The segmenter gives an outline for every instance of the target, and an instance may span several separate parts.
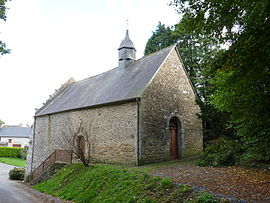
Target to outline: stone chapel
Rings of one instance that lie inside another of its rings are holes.
[[[203,147],[202,122],[197,116],[201,109],[195,102],[196,94],[176,47],[172,46],[136,60],[136,50],[127,30],[125,36],[118,49],[119,57],[119,65],[115,68],[95,76],[76,82],[72,78],[65,84],[36,112],[27,159],[26,174],[30,174],[56,149],[67,149],[62,140],[69,136],[70,126],[74,125],[79,120],[89,127],[91,144],[91,159],[95,162],[132,165],[141,165],[147,163],[158,162],[192,156],[201,152]]]

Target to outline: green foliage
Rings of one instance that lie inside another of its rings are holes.
[[[5,16],[6,10],[7,9],[5,5],[7,1],[8,0],[0,0],[0,19],[6,20],[6,14]]]
[[[163,178],[160,182],[162,188],[168,188],[173,187],[173,185],[170,179],[166,178]]]
[[[213,195],[210,194],[206,192],[201,192],[197,198],[197,202],[200,203],[216,203],[218,202]]]
[[[268,0],[251,0],[247,1],[237,0],[230,1],[230,0],[219,3],[215,0],[202,1],[200,0],[173,0],[172,3],[175,7],[178,12],[184,15],[185,21],[185,28],[191,32],[195,32],[200,34],[204,33],[211,37],[218,39],[222,42],[231,42],[236,41],[241,34],[249,27],[259,24],[263,24],[268,19],[269,15],[269,4],[270,4]]]
[[[10,50],[6,48],[6,44],[1,41],[0,42],[0,53],[1,55],[5,54],[10,53]]]
[[[25,148],[23,148],[20,152],[19,158],[20,158],[24,160],[26,160],[27,153],[27,149]]]
[[[230,166],[236,164],[238,161],[239,157],[240,144],[237,144],[232,140],[221,138],[218,139],[213,141],[206,146],[203,153],[197,162],[196,165],[201,166],[206,166],[219,167]]]
[[[24,149],[20,148],[4,147],[0,147],[0,157],[17,157],[19,158],[20,156],[20,152]]]
[[[9,171],[9,178],[12,180],[22,180],[24,179],[25,169],[23,168],[15,168]]]
[[[190,186],[186,184],[181,184],[179,187],[180,194],[181,193],[186,193],[192,191],[192,190],[191,186]]]
[[[184,63],[186,69],[195,87],[197,87],[197,92],[199,96],[205,98],[204,93],[200,87],[205,86],[205,69],[208,65],[212,58],[216,56],[222,49],[218,43],[217,39],[210,37],[203,33],[198,34],[193,31],[189,31],[185,26],[185,22],[186,20],[184,16],[179,23],[175,26],[174,35],[178,36],[178,43],[177,47],[180,53],[182,59]]]
[[[153,34],[149,40],[148,40],[145,48],[144,55],[148,55],[152,53],[174,44],[177,42],[177,36],[174,36],[172,30],[172,28],[168,27],[166,27],[163,23],[162,25],[160,21],[158,25],[157,24],[157,28],[153,33]]]
[[[21,167],[25,167],[25,160],[21,159],[22,158],[7,157],[0,157],[0,162],[15,166]]]
[[[145,48],[144,54],[147,55],[177,43],[177,47],[179,51],[187,71],[194,85],[198,83],[198,79],[201,75],[201,69],[203,68],[210,58],[214,57],[220,48],[219,44],[218,44],[216,39],[212,38],[208,38],[204,35],[199,35],[193,32],[188,32],[183,25],[184,19],[182,19],[178,24],[172,27],[167,27],[159,22],[156,29],[151,37],[148,41]]]
[[[5,20],[6,20],[6,11],[7,7],[6,9],[5,2],[6,4],[7,0],[0,0],[0,19]],[[5,43],[3,43],[0,39],[0,54],[2,55],[8,53],[10,53],[10,50],[8,49],[6,49],[6,47]]]
[[[218,111],[217,110],[214,106],[209,103],[208,99],[207,99],[203,101],[201,100],[197,100],[197,104],[200,106],[201,112],[198,117],[201,118],[203,122],[203,138],[204,146],[205,148],[208,144],[208,143],[221,137],[225,137],[233,139],[236,139],[235,134],[235,129],[233,128],[228,128],[227,125],[229,119],[230,114],[226,112],[222,112]]]
[[[45,182],[35,185],[34,188],[46,193],[58,196],[64,199],[71,200],[77,202],[183,202],[186,198],[190,198],[188,193],[193,192],[188,186],[184,187],[191,190],[181,189],[166,178],[154,177],[148,175],[142,172],[133,172],[106,165],[92,165],[89,167],[85,167],[81,164],[75,164],[63,168],[58,171],[53,178]]]
[[[230,48],[223,57],[219,59],[215,65],[220,68],[216,72],[215,78],[211,82],[216,88],[211,101],[216,107],[222,111],[227,111],[231,113],[231,125],[237,129],[237,135],[241,138],[245,152],[244,157],[250,159],[250,161],[270,161],[270,82],[270,71],[269,67],[270,51],[270,41],[269,37],[270,33],[270,19],[264,25],[260,25],[245,31],[239,38],[237,42],[233,43]]]
[[[245,1],[237,0],[218,3],[214,0],[205,1],[195,0],[175,0],[171,2],[183,16],[182,25],[186,31],[198,35],[206,35],[215,39],[221,44],[226,44],[229,48],[209,59],[209,63],[203,74],[206,84],[206,98],[200,105],[209,109],[205,104],[219,111],[214,114],[224,116],[224,121],[225,131],[221,132],[221,135],[230,137],[235,136],[235,142],[241,140],[241,161],[247,163],[258,162],[269,162],[270,160],[270,86],[270,70],[269,66],[270,54],[270,1],[266,0],[255,0]],[[208,118],[210,112],[201,116]],[[201,87],[205,88],[203,84]]]

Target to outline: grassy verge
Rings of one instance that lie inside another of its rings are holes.
[[[5,163],[7,164],[16,166],[21,167],[25,167],[25,160],[19,158],[9,157],[0,157],[0,162]]]
[[[192,190],[191,186],[183,185],[178,186],[174,184],[167,178],[152,177],[143,172],[126,170],[117,168],[117,167],[105,165],[93,165],[89,167],[85,167],[81,164],[76,164],[62,168],[58,171],[52,179],[33,186],[36,189],[41,191],[61,198],[78,202],[185,202],[204,202],[199,200],[201,194]]]
[[[189,157],[187,158],[183,158],[180,160],[165,161],[165,162],[158,163],[144,164],[146,165],[131,167],[133,166],[119,166],[123,168],[123,169],[127,169],[133,171],[139,171],[137,170],[147,173],[153,170],[154,169],[166,167],[172,166],[185,165],[190,165],[194,166],[196,161],[199,158],[197,157]]]

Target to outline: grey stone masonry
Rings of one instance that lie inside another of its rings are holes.
[[[202,151],[203,142],[202,133],[202,123],[200,119],[198,119],[196,114],[200,112],[200,108],[195,102],[196,96],[186,72],[182,65],[179,55],[176,49],[173,49],[154,77],[145,91],[141,99],[140,112],[139,116],[140,120],[140,150],[140,164],[152,162],[164,161],[169,159],[169,122],[172,117],[175,116],[180,120],[181,124],[179,148],[179,156],[182,157],[194,155]]]
[[[78,121],[82,120],[84,124],[89,127],[89,132],[91,144],[91,157],[92,161],[108,163],[132,165],[137,165],[137,156],[136,152],[137,140],[137,106],[136,102],[129,102],[116,105],[105,106],[80,110],[66,112],[36,117],[36,125],[34,135],[34,140],[32,144],[33,150],[33,155],[29,149],[28,159],[33,157],[32,171],[37,167],[56,149],[70,149],[67,140],[70,140],[71,132],[70,127],[75,127],[78,125]]]

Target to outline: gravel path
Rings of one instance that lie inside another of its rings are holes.
[[[232,197],[232,199],[243,200],[242,202],[270,203],[270,175],[269,173],[253,169],[245,169],[238,167],[217,168],[207,167],[198,167],[191,163],[183,164],[175,164],[171,166],[154,167],[150,173],[152,175],[167,177],[169,177],[177,183],[188,184],[200,189],[202,188],[206,190],[215,194],[221,194],[227,197]]]

